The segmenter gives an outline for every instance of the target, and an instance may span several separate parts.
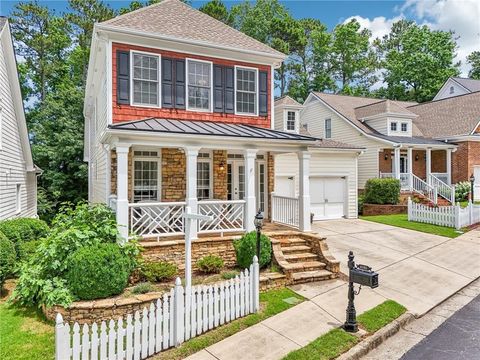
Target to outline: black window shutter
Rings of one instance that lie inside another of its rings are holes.
[[[224,67],[225,84],[224,93],[224,112],[227,113],[234,113],[234,68],[232,67]]]
[[[130,104],[130,56],[129,51],[123,51],[117,50],[117,104]]]
[[[268,112],[268,73],[265,71],[260,71],[259,74],[259,115],[262,116],[267,116]]]
[[[172,108],[174,105],[173,101],[174,97],[173,86],[173,60],[168,58],[162,58],[162,64],[161,68],[162,76],[162,89],[161,93],[162,99],[162,107],[168,108]]]
[[[224,111],[224,86],[225,82],[224,75],[224,66],[214,65],[213,68],[213,80],[214,84],[213,91],[214,91],[213,98],[213,111],[223,113]]]
[[[186,85],[185,78],[185,59],[178,60],[178,58],[175,62],[175,80],[174,78],[175,85],[175,90],[174,94],[175,100],[174,107],[180,109],[185,109],[186,105],[185,98],[185,83]]]

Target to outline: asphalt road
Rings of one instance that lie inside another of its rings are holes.
[[[480,360],[480,296],[478,296],[469,303],[449,318],[439,327],[410,350],[400,360]]]

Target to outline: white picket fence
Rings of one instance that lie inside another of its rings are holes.
[[[96,322],[89,326],[85,323],[82,327],[76,322],[71,326],[64,322],[61,315],[57,313],[55,332],[56,360],[88,360],[118,360],[122,359],[131,360],[144,359],[170,347],[176,346],[209,330],[259,310],[259,266],[256,256],[251,266],[234,279],[210,286],[193,286],[190,291],[182,286],[178,277],[175,286],[170,292],[141,312],[137,311],[133,314],[129,314],[125,319],[111,320],[107,323],[103,320],[99,326]]]
[[[460,229],[467,226],[478,223],[480,222],[480,205],[475,205],[470,202],[464,209],[459,204],[452,206],[431,207],[415,203],[409,198],[408,203],[408,220],[413,221],[432,224]]]

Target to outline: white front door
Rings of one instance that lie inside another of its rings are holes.
[[[339,177],[310,177],[310,184],[311,211],[314,215],[314,220],[335,219],[345,217],[345,178]]]
[[[478,165],[476,166],[474,166],[474,168],[473,173],[475,178],[474,187],[474,201],[480,201],[480,166]]]
[[[243,200],[245,196],[245,168],[243,160],[233,160],[228,162],[227,167],[227,176],[228,196],[228,200]]]

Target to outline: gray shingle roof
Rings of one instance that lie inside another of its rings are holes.
[[[381,134],[376,134],[375,136],[395,143],[412,144],[421,144],[442,145],[448,145],[444,142],[440,141],[429,138],[412,136],[413,137],[405,136],[389,136]]]
[[[155,35],[160,35],[193,42],[194,43],[205,43],[235,49],[258,52],[279,57],[285,57],[285,55],[215,19],[189,6],[178,0],[164,0],[156,4],[119,16],[101,23],[100,26],[106,26],[110,28],[127,29],[134,30]]]
[[[399,104],[395,101],[386,99],[387,100],[382,100],[375,103],[355,108],[355,114],[357,119],[361,119],[375,115],[380,114],[387,113],[404,114],[402,115],[416,116],[408,110],[403,106]]]
[[[469,78],[453,77],[452,79],[467,89],[472,92],[475,92],[480,91],[480,80],[477,80]]]
[[[275,106],[287,105],[288,106],[295,106],[302,107],[302,104],[301,104],[289,96],[287,95],[285,95],[276,99],[275,100]]]

